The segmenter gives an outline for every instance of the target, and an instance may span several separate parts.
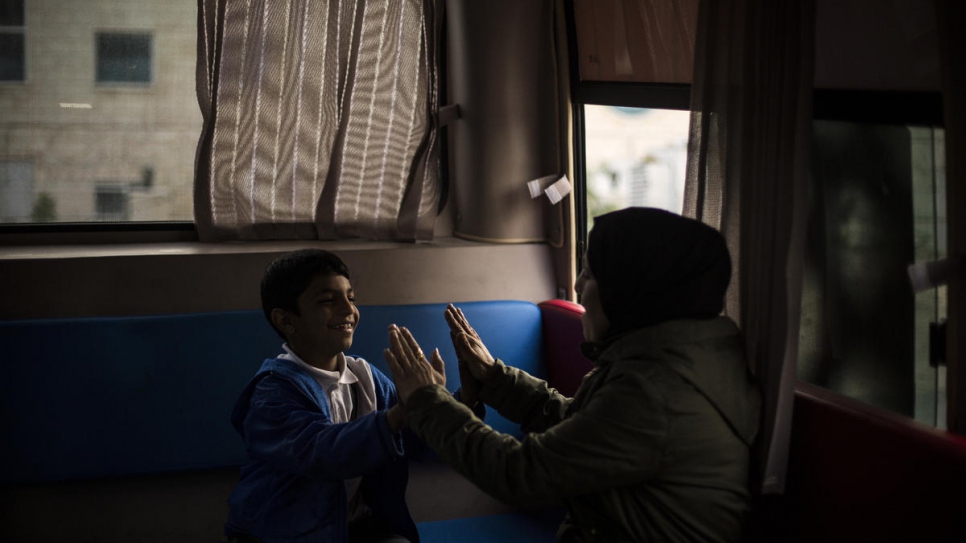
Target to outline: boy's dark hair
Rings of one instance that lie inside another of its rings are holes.
[[[328,251],[317,249],[303,249],[282,255],[268,265],[261,281],[260,290],[263,311],[267,320],[279,336],[286,339],[283,333],[272,323],[271,314],[273,309],[278,308],[298,314],[297,299],[318,275],[338,274],[350,280],[349,269],[339,257]]]

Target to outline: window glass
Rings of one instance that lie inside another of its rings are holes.
[[[112,221],[124,221],[129,219],[129,197],[127,188],[122,185],[104,185],[96,187],[96,197],[95,204],[97,216],[99,220]]]
[[[24,37],[22,33],[18,33],[0,32],[0,81],[23,81],[25,77],[24,46]]]
[[[193,184],[195,151],[200,137],[202,121],[196,95],[195,73],[197,50],[197,3],[193,0],[156,1],[152,0],[91,0],[80,10],[69,0],[43,2],[27,2],[20,12],[0,10],[4,25],[9,20],[24,20],[21,32],[29,37],[26,53],[31,65],[29,79],[17,85],[0,85],[0,162],[30,164],[29,183],[20,172],[14,181],[0,179],[0,201],[17,201],[3,207],[3,223],[142,221],[191,221],[193,217]],[[0,45],[0,58],[7,54],[7,48]],[[0,72],[7,65],[0,59]]]
[[[930,323],[939,323],[945,319],[946,299],[944,288],[915,294],[909,281],[908,266],[916,262],[928,262],[945,257],[944,132],[939,128],[815,121],[813,133],[813,174],[810,186],[798,377],[860,400],[941,427],[945,426],[945,369],[930,364]]]
[[[678,213],[682,213],[690,113],[686,111],[630,108],[592,105],[584,105],[585,131],[586,188],[588,231],[592,228],[594,217],[610,211],[631,206],[655,207]]]
[[[24,0],[4,0],[0,5],[0,26],[23,26],[24,20]]]
[[[0,160],[0,221],[9,222],[21,217],[28,217],[33,215],[33,185],[32,164],[28,162]]]
[[[139,34],[107,33],[99,33],[97,37],[97,81],[103,83],[151,83],[151,35]]]
[[[6,0],[0,4],[0,81],[16,82],[23,81],[25,77],[24,15],[24,5],[23,0]]]

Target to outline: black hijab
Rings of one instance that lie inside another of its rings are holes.
[[[655,208],[627,208],[597,217],[589,237],[587,259],[592,275],[596,279],[603,309],[610,322],[604,341],[632,330],[675,319],[709,319],[718,316],[722,311],[725,293],[731,277],[731,263],[725,240],[717,230],[698,221]]]

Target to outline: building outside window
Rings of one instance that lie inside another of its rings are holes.
[[[0,164],[6,164],[0,188],[0,224],[118,222],[193,221],[194,158],[203,123],[196,93],[197,30],[198,7],[196,0],[125,0],[90,0],[79,9],[77,0],[0,1]],[[29,78],[24,78],[24,58],[31,60]]]
[[[593,225],[593,218],[610,211],[632,206],[654,207],[681,214],[683,206],[690,113],[686,111],[588,105],[583,105],[585,117],[586,172],[588,233]]]

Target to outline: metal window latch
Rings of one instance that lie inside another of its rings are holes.
[[[946,366],[946,320],[938,322],[931,322],[929,325],[929,363],[931,367]]]

